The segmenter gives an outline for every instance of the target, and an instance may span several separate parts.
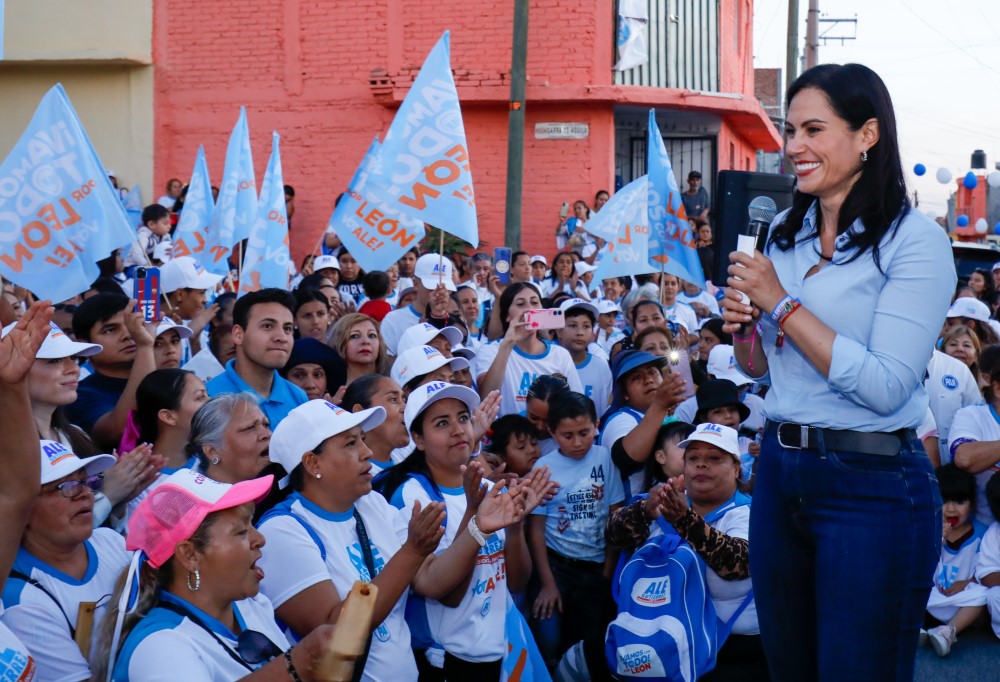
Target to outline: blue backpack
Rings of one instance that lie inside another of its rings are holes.
[[[753,590],[726,623],[719,620],[708,590],[706,564],[667,521],[659,517],[657,522],[663,534],[649,539],[627,559],[620,561],[612,586],[612,594],[618,606],[618,614],[606,631],[605,653],[608,669],[618,679],[639,678],[664,682],[693,682],[715,667],[717,654],[735,622],[753,599]],[[732,501],[717,512],[724,512],[735,506]]]

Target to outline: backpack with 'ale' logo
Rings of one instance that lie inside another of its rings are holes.
[[[620,564],[611,588],[618,607],[618,615],[607,628],[605,653],[609,671],[618,679],[639,679],[666,682],[693,682],[714,668],[718,651],[736,620],[752,600],[752,591],[734,615],[726,622],[719,621],[708,590],[705,564],[669,523],[660,517],[657,522],[663,534],[651,538],[626,561]]]

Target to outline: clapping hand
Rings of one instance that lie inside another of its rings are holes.
[[[557,482],[551,480],[551,472],[546,465],[532,470],[527,476],[517,482],[517,486],[524,500],[525,514],[529,514],[541,504],[549,501],[554,497],[560,486]]]
[[[475,516],[476,524],[484,534],[490,534],[522,521],[526,516],[524,496],[521,491],[519,483],[514,483],[511,487],[505,488],[496,484],[484,497]]]
[[[120,456],[117,463],[105,472],[104,494],[113,505],[132,500],[148,487],[156,478],[159,472],[167,464],[164,456],[153,454],[151,444],[141,443],[134,449]]]
[[[475,443],[480,443],[499,413],[501,402],[500,390],[494,390],[487,395],[473,412],[472,416],[473,428],[473,438]]]
[[[433,552],[437,547],[444,533],[445,507],[442,502],[430,502],[422,510],[419,499],[414,504],[408,527],[407,539],[403,546],[413,550],[418,556],[425,557]]]
[[[663,486],[660,497],[661,502],[660,505],[661,512],[664,518],[671,522],[677,521],[687,512],[688,506],[688,501],[685,492],[684,476],[682,475],[675,478],[668,479],[667,483]]]

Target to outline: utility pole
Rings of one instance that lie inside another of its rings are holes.
[[[799,0],[788,0],[788,16],[786,58],[786,87],[792,83],[797,76],[798,70],[798,48],[799,42],[798,38],[799,18]]]
[[[812,68],[818,64],[818,48],[819,44],[818,35],[819,13],[819,0],[809,0],[809,6],[807,18],[806,53],[806,69]]]
[[[505,246],[514,250],[519,250],[521,245],[524,140],[528,19],[528,0],[514,0],[514,11],[508,145],[505,214]]]

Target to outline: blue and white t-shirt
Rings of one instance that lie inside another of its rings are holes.
[[[7,579],[3,592],[3,612],[0,619],[27,648],[36,664],[38,680],[75,681],[90,679],[90,665],[82,654],[69,627],[76,628],[80,603],[89,602],[98,605],[94,615],[93,633],[95,638],[117,579],[129,562],[129,554],[126,550],[124,538],[110,529],[98,528],[85,543],[88,565],[83,579],[79,580],[42,562],[20,547],[12,568],[37,581],[44,589],[12,577]]]
[[[642,412],[626,406],[612,414],[602,426],[598,441],[600,445],[610,450],[615,443],[636,428],[644,417]],[[642,487],[645,476],[644,470],[640,469],[629,476],[626,493],[630,496],[643,492]]]
[[[505,530],[487,536],[487,543],[479,550],[467,591],[459,605],[451,608],[431,599],[425,600],[428,625],[433,639],[452,655],[469,662],[487,662],[501,660],[506,650],[505,622],[508,590],[506,577],[505,548]],[[446,531],[435,552],[438,557],[453,543],[458,535],[468,531],[461,524],[467,505],[464,489],[441,487],[446,509]],[[414,501],[420,500],[422,508],[433,501],[418,480],[410,479],[393,494],[392,504],[401,510],[395,518],[397,535],[401,544],[405,541]]]
[[[968,442],[979,442],[1000,441],[1000,417],[992,406],[988,404],[961,407],[955,414],[950,427],[948,448],[952,461],[958,446]],[[986,486],[994,471],[992,466],[974,475],[977,485],[976,520],[987,525],[996,520],[991,513],[986,495]],[[995,464],[1000,465],[1000,453]]]
[[[947,596],[941,591],[949,588],[956,582],[973,578],[980,560],[980,551],[988,526],[972,519],[973,534],[954,550],[944,542],[934,578],[935,588],[931,590],[927,605],[927,611],[937,619],[947,623],[953,619],[960,608],[967,606],[981,606],[987,603],[988,588],[975,582],[969,582],[962,591]]]
[[[601,415],[609,406],[612,389],[612,376],[608,362],[592,354],[588,353],[586,358],[582,364],[575,366],[583,387],[583,393],[592,399],[595,405],[597,414]]]
[[[285,512],[266,517],[258,528],[267,539],[259,564],[266,574],[261,586],[276,608],[315,584],[331,580],[341,600],[346,598],[355,581],[372,579],[365,564],[352,509],[342,513],[328,512],[296,492],[277,508],[290,511],[310,527],[322,543],[324,552],[301,523]],[[407,599],[405,592],[385,620],[374,630],[370,652],[362,679],[371,682],[396,682],[417,677],[417,669],[410,645],[410,632],[404,617]],[[399,513],[379,493],[371,492],[357,500],[355,507],[362,517],[371,547],[376,576],[401,547],[402,541],[397,537],[394,519]]]
[[[36,665],[27,648],[14,634],[9,628],[0,623],[0,679],[4,682],[32,682],[35,678],[37,671]]]
[[[187,616],[162,606],[154,608],[140,621],[125,640],[114,667],[113,682],[226,682],[243,678],[266,663],[254,666],[242,663],[237,652],[237,636],[216,619],[175,595],[162,591],[161,604],[169,604],[201,621],[203,627]],[[282,651],[288,649],[288,642],[277,626],[270,601],[261,593],[257,596],[233,603],[235,618],[241,632],[248,629],[262,633]]]
[[[561,347],[544,341],[545,350],[538,354],[528,354],[515,346],[510,353],[501,387],[501,404],[498,416],[521,413],[525,410],[527,393],[531,384],[538,376],[556,374],[566,377],[571,390],[582,393],[583,387],[578,372],[568,351]],[[482,379],[490,369],[499,351],[499,341],[493,341],[482,346],[475,360],[474,375],[478,384],[482,385]]]
[[[551,472],[551,479],[561,485],[554,498],[533,510],[532,515],[546,516],[545,535],[546,545],[557,553],[570,558],[594,562],[603,562],[605,558],[605,545],[604,532],[611,506],[622,503],[625,496],[620,472],[613,464],[609,449],[595,444],[582,459],[572,459],[558,452],[541,457],[533,468],[548,466]]]

